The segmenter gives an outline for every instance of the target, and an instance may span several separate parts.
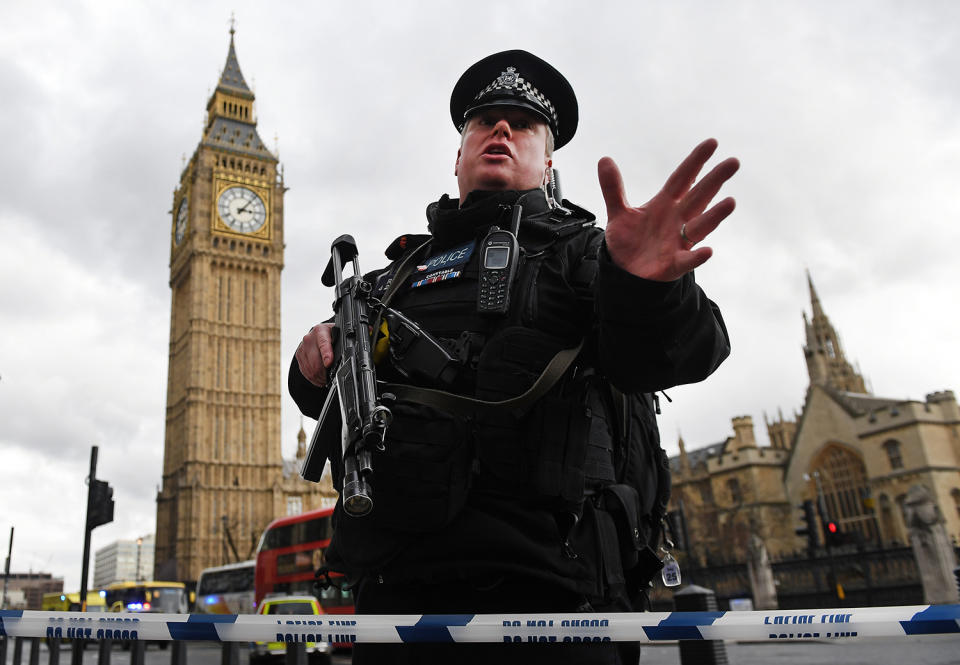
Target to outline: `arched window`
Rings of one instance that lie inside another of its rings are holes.
[[[899,442],[891,439],[887,441],[882,445],[886,453],[892,470],[900,469],[903,468],[903,464],[900,446]]]
[[[866,509],[863,498],[869,496],[866,469],[860,456],[847,447],[837,444],[828,444],[816,459],[811,470],[818,472],[829,517],[837,523],[843,532],[857,532],[865,540],[870,541],[876,538],[876,529],[872,512]]]
[[[701,502],[706,506],[710,506],[714,504],[714,500],[712,488],[709,483],[701,483],[697,485],[699,491]]]
[[[302,496],[287,496],[287,515],[297,515],[303,512]]]
[[[960,515],[960,488],[955,488],[951,490],[951,496],[954,502],[956,510]]]
[[[739,482],[737,478],[731,478],[727,480],[727,488],[733,504],[741,504],[743,499]]]

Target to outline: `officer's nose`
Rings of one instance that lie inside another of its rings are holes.
[[[505,137],[509,138],[512,134],[510,124],[505,118],[501,118],[494,126],[495,133],[501,134]]]

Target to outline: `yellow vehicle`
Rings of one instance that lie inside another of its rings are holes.
[[[43,594],[41,607],[42,611],[73,612],[81,612],[80,597],[79,592],[71,593],[52,592]],[[88,591],[86,612],[106,612],[106,606],[102,591]],[[63,637],[60,642],[70,642],[69,638]],[[80,642],[85,644],[86,640]]]
[[[143,581],[139,582],[118,582],[107,586],[105,590],[105,601],[110,612],[140,612],[182,614],[187,613],[189,605],[187,592],[185,584],[181,582],[153,581]]]
[[[317,599],[312,596],[268,596],[261,601],[258,610],[259,615],[319,615],[324,613]],[[250,663],[263,662],[273,657],[284,657],[286,652],[286,644],[282,642],[255,642],[251,644]],[[331,663],[333,645],[328,642],[307,642],[305,646],[311,665],[327,665]]]
[[[73,593],[62,593],[54,592],[52,593],[45,593],[42,598],[41,610],[45,611],[81,611],[79,592]],[[100,612],[105,611],[106,605],[102,591],[87,591],[87,612]]]

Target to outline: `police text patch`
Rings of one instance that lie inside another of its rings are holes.
[[[474,248],[473,242],[443,252],[430,257],[423,262],[417,265],[410,286],[415,287],[459,277],[462,271],[457,268],[461,267],[469,260]]]

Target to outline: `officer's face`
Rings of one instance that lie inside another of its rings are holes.
[[[546,168],[552,163],[546,155],[547,125],[530,112],[517,108],[504,107],[485,110],[470,118],[464,131],[463,141],[457,157],[455,172],[457,176],[461,202],[470,191],[478,190],[496,191],[533,189],[542,185]]]

